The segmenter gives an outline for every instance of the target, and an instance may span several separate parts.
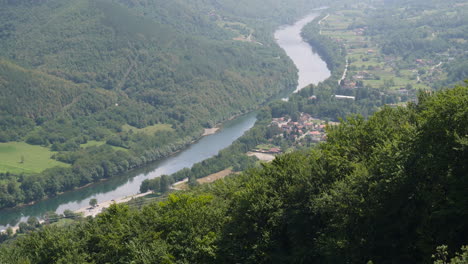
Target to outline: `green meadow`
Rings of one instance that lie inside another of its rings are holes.
[[[96,146],[101,146],[106,144],[106,142],[104,141],[99,141],[91,140],[84,144],[79,145],[81,146],[79,147],[84,148]],[[110,146],[114,149],[117,150],[127,151],[129,150],[121,147],[114,146]]]
[[[30,145],[24,142],[9,142],[7,143],[0,143],[0,173],[8,172],[17,174],[22,173],[29,174],[38,173],[48,168],[59,166],[67,167],[69,165],[55,160],[50,157],[53,155],[49,148],[34,145]]]

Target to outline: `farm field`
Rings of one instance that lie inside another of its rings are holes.
[[[445,78],[444,74],[438,71],[433,71],[437,67],[435,62],[429,65],[406,66],[402,66],[403,59],[400,57],[385,56],[377,43],[370,37],[366,35],[367,26],[363,23],[366,15],[362,10],[354,9],[350,7],[350,10],[340,10],[332,13],[325,19],[321,23],[321,34],[330,37],[336,41],[343,44],[348,54],[349,66],[344,87],[353,88],[359,85],[359,82],[364,86],[377,89],[399,90],[407,93],[408,90],[430,89],[430,82],[422,81],[424,79],[428,80],[441,79]],[[354,26],[360,24],[363,26]]]
[[[38,173],[43,171],[48,168],[56,167],[57,166],[67,167],[70,165],[52,159],[53,152],[48,148],[40,146],[32,145],[22,142],[9,142],[7,143],[0,143],[0,173],[4,173],[8,172],[16,174],[24,173],[29,174]]]

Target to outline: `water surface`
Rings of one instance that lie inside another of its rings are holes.
[[[298,85],[294,93],[311,84],[315,85],[329,78],[331,74],[325,63],[318,54],[314,52],[310,45],[302,39],[301,32],[304,26],[308,24],[321,14],[317,12],[318,13],[313,13],[301,19],[294,24],[280,27],[275,33],[275,38],[278,44],[293,61],[298,70]]]

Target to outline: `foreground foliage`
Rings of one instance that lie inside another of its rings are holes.
[[[329,129],[329,140],[315,149],[283,155],[271,163],[238,176],[196,188],[191,191],[172,194],[166,201],[152,204],[138,211],[123,205],[115,205],[94,219],[66,228],[47,227],[2,245],[0,252],[0,259],[7,263],[346,263],[364,263],[370,260],[376,263],[430,263],[432,253],[437,257],[436,263],[443,263],[467,242],[468,232],[467,169],[468,151],[468,86],[458,87],[433,94],[424,93],[419,96],[419,103],[403,108],[386,108],[375,114],[367,121],[359,117],[350,118],[341,125]],[[466,251],[454,259],[452,263],[462,263],[466,256]]]

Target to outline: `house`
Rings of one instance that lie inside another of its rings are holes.
[[[346,89],[352,89],[356,88],[356,82],[350,81],[351,80],[346,80],[342,82],[342,87]]]
[[[272,153],[276,154],[281,153],[281,149],[279,148],[273,148],[269,149],[269,152]]]
[[[312,128],[313,127],[313,123],[309,122],[305,122],[307,123],[304,123],[304,126],[308,129]]]
[[[353,79],[364,79],[364,76],[362,75],[355,75],[354,74]]]
[[[322,135],[319,131],[312,131],[310,132],[309,133],[310,138],[311,136],[312,141],[318,142],[321,141]]]
[[[335,95],[335,98],[338,99],[348,99],[355,100],[355,96],[351,96],[339,95]]]

